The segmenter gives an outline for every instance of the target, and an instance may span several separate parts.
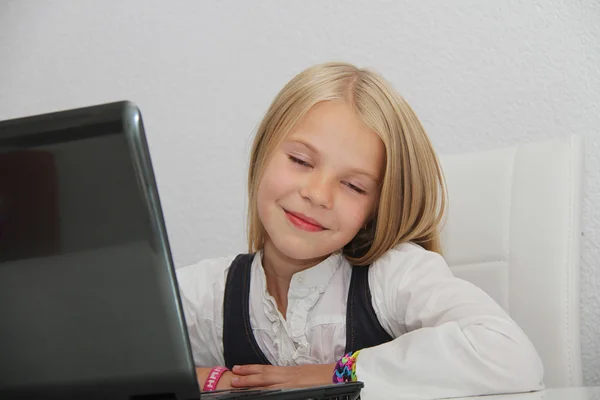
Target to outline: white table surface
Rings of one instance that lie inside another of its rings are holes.
[[[463,399],[473,400],[475,399],[484,400],[600,400],[600,387],[575,387],[571,388],[552,388],[537,392],[514,394],[498,395],[494,395],[475,397],[469,397]]]

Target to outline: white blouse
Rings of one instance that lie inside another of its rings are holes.
[[[357,363],[357,378],[365,382],[362,399],[379,399],[394,393],[394,397],[417,398],[450,397],[539,390],[543,388],[543,365],[533,345],[516,323],[484,292],[469,282],[454,277],[442,256],[410,243],[394,247],[375,262],[368,273],[373,306],[381,326],[395,339],[385,344],[362,350]],[[311,363],[334,363],[344,354],[346,335],[346,307],[352,265],[338,252],[314,267],[295,274],[290,284],[286,320],[279,312],[274,298],[268,293],[260,253],[255,257],[251,268],[250,319],[256,341],[264,354],[273,365],[290,366]],[[235,256],[202,261],[176,270],[194,359],[198,367],[224,366],[223,345],[223,300],[227,271]]]

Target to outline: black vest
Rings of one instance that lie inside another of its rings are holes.
[[[229,269],[225,288],[223,314],[224,321],[223,332],[224,357],[226,366],[231,369],[235,365],[260,364],[271,364],[260,349],[253,334],[249,316],[250,273],[254,254],[241,254],[236,257]],[[361,266],[353,266],[351,279],[347,302],[346,321],[346,345],[345,352],[355,351],[385,343],[393,339],[381,326],[373,309],[368,281],[368,273],[369,267]]]

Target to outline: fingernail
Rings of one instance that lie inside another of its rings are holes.
[[[235,377],[236,378],[232,378],[231,383],[237,383],[239,380],[239,378]]]
[[[233,371],[233,369],[237,369],[241,366],[237,365],[234,365],[232,369]]]

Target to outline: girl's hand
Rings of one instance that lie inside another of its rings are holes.
[[[253,387],[274,388],[293,388],[315,386],[332,384],[332,378],[335,366],[335,363],[331,364],[323,364],[281,367],[265,365],[252,365],[236,366],[232,369],[234,376],[230,383],[235,388]]]

